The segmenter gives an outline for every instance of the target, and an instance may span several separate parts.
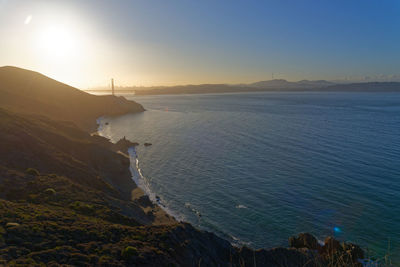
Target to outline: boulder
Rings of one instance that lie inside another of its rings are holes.
[[[318,243],[317,239],[312,235],[308,233],[301,233],[297,236],[293,236],[289,238],[289,245],[290,247],[299,248],[306,248],[314,250],[316,250],[320,249],[320,245]]]
[[[339,241],[330,236],[327,236],[324,241],[324,245],[322,249],[325,253],[327,253],[331,255],[337,253],[335,252],[339,252],[343,251],[343,247],[341,245]]]
[[[361,247],[352,243],[344,243],[343,246],[343,248],[346,254],[349,255],[354,262],[358,260],[359,259],[364,259],[365,255],[364,256],[364,252],[361,248]]]
[[[131,147],[133,147],[138,145],[140,144],[136,142],[132,142],[125,138],[125,135],[124,137],[119,140],[119,141],[114,144],[113,149],[115,151],[121,151],[125,153],[127,153],[128,149]]]

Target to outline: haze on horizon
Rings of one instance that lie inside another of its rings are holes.
[[[11,65],[38,71],[57,80],[82,88],[106,85],[111,77],[115,78],[118,85],[136,85],[140,86],[212,83],[245,83],[271,79],[271,73],[276,78],[293,81],[305,79],[316,80],[383,81],[400,81],[400,36],[398,32],[400,24],[400,2],[395,0],[383,1],[362,0],[354,1],[270,1],[258,2],[236,1],[143,1],[95,1],[61,0],[57,1],[35,0],[0,0],[0,66]]]

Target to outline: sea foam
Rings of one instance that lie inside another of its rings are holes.
[[[130,168],[129,168],[132,175],[133,180],[139,188],[143,190],[143,191],[149,198],[152,202],[157,204],[166,212],[177,220],[183,220],[183,218],[175,213],[166,206],[161,198],[158,196],[151,190],[150,185],[147,179],[143,175],[141,170],[139,166],[139,162],[137,154],[135,147],[129,147],[128,152],[130,160]]]

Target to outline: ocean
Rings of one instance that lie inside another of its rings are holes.
[[[379,258],[389,253],[393,262],[400,262],[400,94],[389,93],[267,92],[260,93],[145,96],[125,96],[142,104],[147,111],[140,114],[130,114],[115,118],[102,118],[101,123],[101,134],[115,141],[123,137],[141,144],[130,155],[137,155],[138,172],[135,179],[177,219],[187,221],[202,229],[211,231],[234,243],[256,248],[268,248],[287,245],[289,236],[304,232],[310,232],[321,240],[330,234],[341,240],[355,242],[367,250],[368,254]],[[142,146],[147,141],[151,146]]]

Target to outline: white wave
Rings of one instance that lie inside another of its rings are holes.
[[[231,240],[231,242],[230,242],[233,246],[240,247],[245,246],[250,247],[252,246],[252,242],[247,242],[240,239],[232,235],[228,235]]]
[[[185,203],[185,207],[192,211],[194,213],[195,213],[196,216],[200,218],[202,216],[200,212],[201,211],[199,211],[193,207],[190,203]]]
[[[128,149],[128,153],[130,158],[130,171],[132,175],[132,178],[138,187],[143,190],[143,191],[149,198],[152,202],[157,204],[167,213],[171,216],[178,220],[183,220],[178,215],[174,213],[169,209],[167,207],[163,202],[161,198],[151,191],[149,182],[143,175],[139,166],[139,162],[137,154],[135,147],[131,147]]]
[[[247,209],[247,206],[243,205],[239,204],[241,205],[237,205],[236,208],[239,209]]]
[[[185,219],[180,215],[176,214],[169,209],[167,207],[163,202],[161,198],[151,191],[149,182],[142,174],[141,170],[139,166],[139,162],[137,154],[135,147],[129,147],[128,151],[130,162],[129,170],[130,170],[133,180],[139,188],[143,190],[144,193],[148,196],[151,201],[159,206],[168,214],[177,220],[182,221]],[[112,143],[111,135],[108,128],[103,126],[105,125],[104,121],[104,117],[100,117],[95,121],[98,125],[98,135],[108,138]]]
[[[96,119],[96,123],[98,126],[97,130],[97,134],[102,136],[102,134],[103,126],[102,121],[104,117],[100,117]]]

